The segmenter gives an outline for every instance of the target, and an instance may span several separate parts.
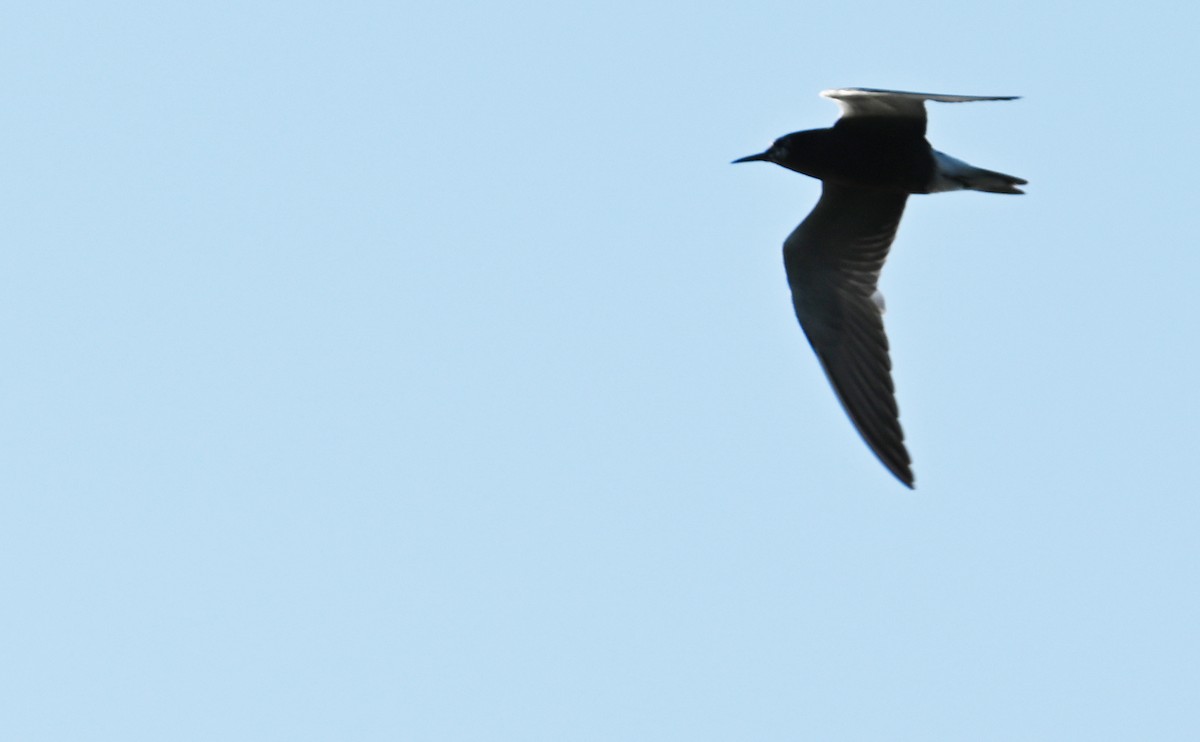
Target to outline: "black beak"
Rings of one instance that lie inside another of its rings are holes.
[[[763,153],[747,156],[735,160],[730,164],[734,164],[755,161],[768,161],[768,152],[763,152]]]

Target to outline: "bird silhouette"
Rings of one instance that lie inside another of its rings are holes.
[[[814,209],[784,242],[784,264],[797,318],[846,413],[868,446],[895,477],[911,489],[915,482],[899,419],[887,340],[882,319],[884,303],[876,285],[910,195],[962,190],[1021,195],[1024,179],[973,166],[933,149],[925,138],[926,122],[925,101],[954,102],[1014,100],[1013,96],[999,97],[931,94],[863,88],[824,90],[821,95],[837,101],[842,115],[832,128],[795,132],[779,138],[765,151],[733,162],[768,161],[822,181],[822,194]]]

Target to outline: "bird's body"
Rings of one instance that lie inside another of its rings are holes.
[[[924,193],[934,179],[935,165],[931,148],[922,135],[891,132],[877,126],[834,128],[799,131],[781,138],[787,155],[776,164],[826,182],[911,193]]]
[[[925,101],[960,102],[1011,98],[939,95],[855,88],[826,91],[821,94],[837,100],[844,114],[832,128],[796,132],[777,139],[767,151],[734,162],[767,161],[821,180],[824,188],[815,208],[784,242],[784,260],[796,315],[846,412],[871,449],[898,479],[911,488],[914,481],[895,400],[887,338],[882,323],[883,301],[877,290],[878,277],[895,235],[909,195],[964,190],[1019,194],[1023,179],[975,167],[932,149],[925,137]]]

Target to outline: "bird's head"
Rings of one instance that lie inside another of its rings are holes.
[[[817,144],[817,140],[824,132],[820,130],[794,132],[783,136],[775,140],[767,150],[761,153],[734,160],[733,163],[739,163],[757,161],[764,161],[774,163],[790,169],[798,169],[795,165],[810,158],[809,154]]]
[[[732,164],[757,161],[761,161],[770,162],[778,164],[787,159],[788,155],[787,137],[782,137],[779,139],[775,140],[769,148],[763,152],[733,160]]]
[[[826,129],[795,132],[782,136],[775,140],[767,150],[761,153],[741,158],[733,161],[735,163],[762,161],[773,163],[794,171],[820,178],[825,174],[821,167],[823,144],[823,138],[828,134]]]

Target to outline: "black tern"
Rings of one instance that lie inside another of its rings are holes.
[[[909,195],[965,190],[1019,195],[1026,180],[979,168],[932,149],[926,138],[925,101],[954,102],[1015,100],[1015,96],[998,97],[931,94],[863,88],[825,90],[820,95],[837,101],[842,115],[832,128],[795,132],[777,139],[768,150],[733,162],[767,161],[823,181],[821,197],[812,211],[784,242],[784,262],[795,313],[842,406],[867,445],[894,476],[911,489],[915,484],[895,399],[888,342],[882,320],[884,302],[876,284],[895,236]]]

